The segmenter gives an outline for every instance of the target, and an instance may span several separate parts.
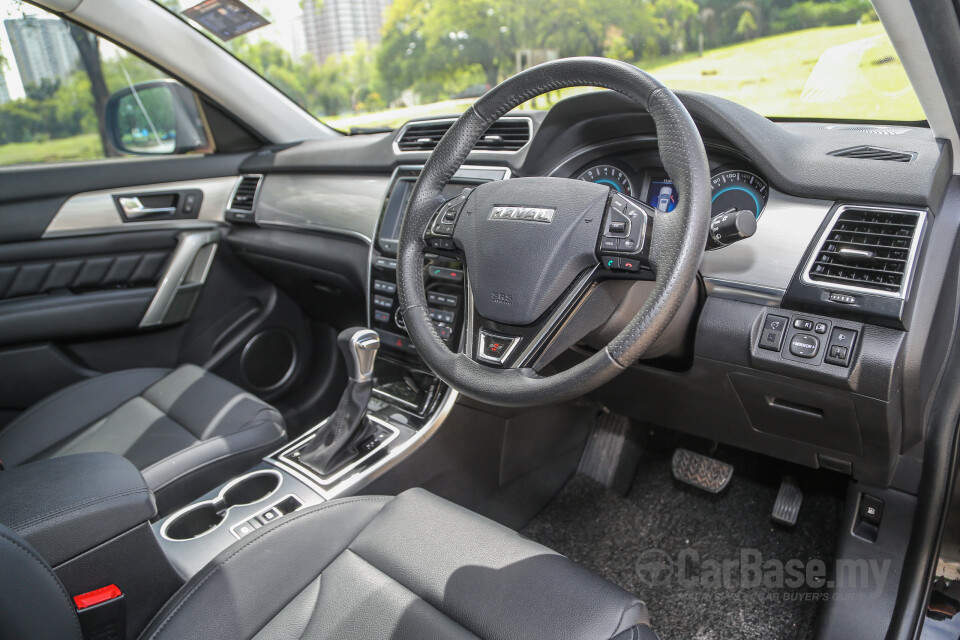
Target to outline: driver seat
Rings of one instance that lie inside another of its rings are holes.
[[[191,579],[165,605],[139,637],[145,640],[197,638],[235,640],[389,638],[396,640],[433,638],[472,639],[536,638],[654,640],[645,605],[634,596],[554,552],[480,516],[417,488],[395,497],[355,497],[336,500],[300,511],[261,529],[228,548]],[[28,544],[0,524],[0,571],[5,584],[17,584],[0,601],[0,628],[10,637],[80,638],[80,629],[70,600],[56,576]]]

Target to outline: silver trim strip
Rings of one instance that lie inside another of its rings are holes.
[[[176,543],[193,541],[205,536],[219,529],[228,518],[231,508],[256,504],[267,499],[278,492],[283,484],[283,474],[271,469],[261,469],[256,471],[242,475],[232,480],[222,487],[216,497],[187,505],[166,518],[160,530],[161,537],[168,541]],[[223,517],[219,523],[197,536],[183,540],[174,539],[167,536],[166,532],[171,524],[187,513],[208,505],[215,505],[218,500],[222,500],[224,495],[233,487],[247,479],[261,475],[272,475],[278,478],[279,482],[273,490],[258,500],[248,503],[233,505],[225,509]]]
[[[817,239],[816,243],[801,273],[801,280],[804,284],[822,289],[860,293],[868,295],[906,300],[909,295],[913,272],[918,256],[918,248],[925,230],[926,210],[920,209],[865,205],[844,204],[837,207],[829,222]],[[914,214],[918,214],[918,221],[908,251],[908,257],[904,273],[898,292],[885,291],[859,286],[811,279],[809,275],[826,239],[833,230],[839,217],[848,210]]]
[[[433,415],[422,428],[409,438],[389,451],[387,455],[362,471],[345,478],[332,487],[324,488],[313,478],[304,473],[301,467],[289,463],[280,458],[279,453],[290,448],[289,446],[268,456],[265,461],[290,473],[316,491],[325,500],[344,495],[350,490],[358,490],[392,469],[411,453],[428,441],[440,428],[452,410],[459,395],[457,391],[447,387],[446,397]],[[308,436],[313,437],[326,420],[306,433],[297,442]],[[370,417],[379,424],[395,429],[395,427],[375,416]]]
[[[103,233],[128,232],[162,229],[210,228],[224,222],[224,214],[229,198],[239,181],[239,176],[224,177],[155,184],[81,193],[70,197],[60,208],[43,233],[42,238],[60,237]],[[153,220],[123,222],[113,196],[139,196],[183,190],[198,189],[204,193],[197,219]]]
[[[437,118],[439,119],[419,120],[411,121],[404,124],[400,129],[395,136],[392,144],[394,153],[398,154],[415,153],[430,153],[433,149],[415,150],[404,151],[400,149],[398,143],[406,131],[411,125],[432,124],[449,122],[452,126],[459,118]],[[513,154],[518,153],[527,147],[533,139],[533,125],[531,117],[521,116],[503,116],[496,121],[498,122],[509,121],[526,121],[528,128],[528,140],[523,146],[516,150],[471,150],[470,154],[475,153]]]
[[[220,235],[218,229],[209,231],[187,232],[179,233],[179,242],[162,277],[154,296],[139,325],[142,328],[161,325],[164,321],[177,294],[185,286],[203,286],[215,255]],[[204,248],[213,245],[205,257],[206,263],[200,267],[199,272],[190,283],[184,281],[194,268],[194,264]]]
[[[329,416],[313,429],[296,440],[276,457],[281,460],[300,469],[311,477],[314,483],[322,487],[332,485],[358,467],[372,456],[377,453],[377,448],[366,454],[328,478],[321,478],[311,472],[311,470],[291,459],[288,454],[312,440],[323,426],[330,420]],[[400,432],[397,427],[375,416],[369,415],[367,418],[393,432],[381,443],[379,448],[387,446],[399,436]]]
[[[708,277],[702,277],[708,296],[728,299],[755,304],[778,307],[785,293],[784,289]]]
[[[571,289],[548,319],[542,330],[537,333],[529,342],[518,358],[512,368],[520,368],[529,365],[531,356],[553,336],[562,322],[567,318],[573,309],[582,298],[593,282],[594,275],[600,267],[596,264],[594,267],[583,272],[574,283]]]

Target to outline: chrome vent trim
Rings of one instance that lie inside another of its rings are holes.
[[[242,176],[230,197],[227,212],[236,212],[249,213],[253,211],[263,180],[263,175],[255,174]]]
[[[499,119],[485,132],[472,150],[493,153],[516,153],[528,145],[532,135],[532,119],[525,117],[513,117],[507,116]],[[396,153],[426,152],[432,151],[456,120],[455,118],[410,122],[403,125],[395,138],[393,145]]]
[[[800,277],[804,284],[826,289],[904,299],[908,296],[920,242],[925,228],[926,210],[852,205],[841,205],[834,213],[829,223],[817,241],[816,251],[811,254]]]
[[[898,162],[904,163],[913,161],[918,155],[914,152],[902,151],[867,145],[861,145],[837,150],[827,153],[832,156],[859,159],[863,159]]]

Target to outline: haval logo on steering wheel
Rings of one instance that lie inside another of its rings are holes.
[[[555,211],[553,208],[544,208],[513,206],[497,206],[492,209],[490,219],[505,220],[531,221],[535,222],[552,223]]]

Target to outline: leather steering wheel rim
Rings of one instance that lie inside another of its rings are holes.
[[[398,254],[398,288],[400,307],[409,335],[427,365],[446,383],[473,399],[505,406],[530,406],[568,400],[583,395],[611,380],[634,362],[657,340],[674,316],[696,278],[708,234],[710,210],[710,176],[706,153],[697,127],[677,96],[647,73],[629,64],[600,57],[565,58],[536,66],[511,77],[485,94],[450,127],[427,161],[415,185],[402,223]],[[430,318],[423,279],[424,232],[443,201],[441,193],[487,128],[507,112],[541,93],[577,86],[603,87],[626,95],[649,113],[655,122],[661,161],[682,196],[673,212],[655,215],[649,261],[656,274],[656,284],[644,305],[626,327],[603,349],[568,370],[543,377],[531,369],[494,369],[478,363],[466,355],[450,351],[440,338]]]

